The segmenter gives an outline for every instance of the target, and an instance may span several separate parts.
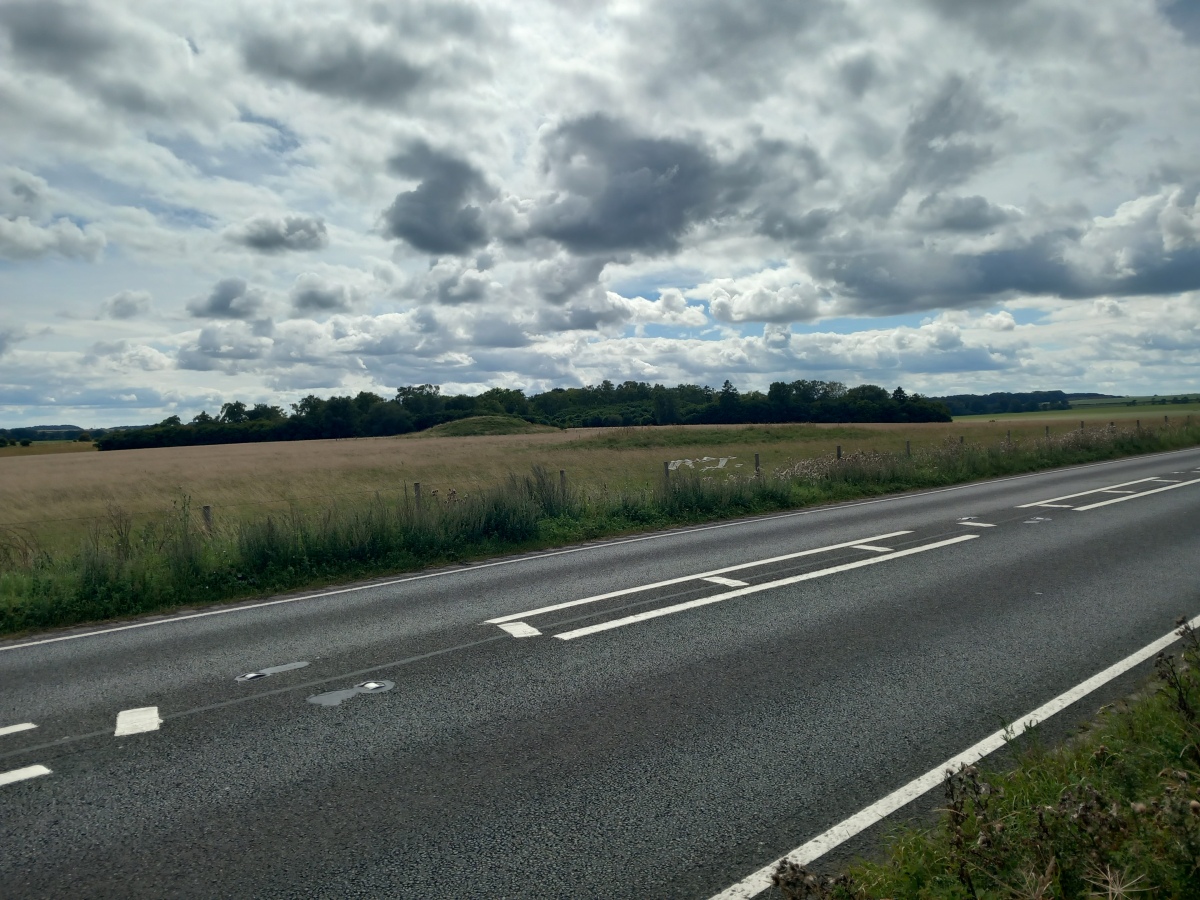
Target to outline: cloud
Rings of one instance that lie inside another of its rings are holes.
[[[917,219],[921,227],[930,229],[957,232],[976,232],[987,231],[1018,217],[1019,213],[992,204],[983,197],[976,195],[967,197],[932,194],[922,200],[917,209]]]
[[[322,249],[328,245],[329,240],[325,223],[320,217],[299,215],[287,215],[279,217],[259,215],[225,231],[227,240],[259,252],[271,254],[292,251],[306,251]]]
[[[145,291],[137,291],[125,290],[107,298],[102,305],[102,314],[109,318],[122,320],[131,319],[144,314],[150,309],[151,295]]]
[[[247,39],[243,47],[243,61],[250,70],[269,77],[288,81],[315,93],[382,106],[402,106],[408,98],[428,77],[428,73],[388,46],[369,46],[353,35],[346,33],[321,34],[293,32],[287,35],[257,34]]]
[[[230,319],[246,320],[255,318],[261,313],[265,300],[262,290],[249,287],[245,279],[230,277],[218,281],[207,295],[193,299],[186,305],[192,316],[203,318]]]
[[[94,260],[99,257],[107,242],[103,232],[91,225],[82,228],[67,218],[60,218],[46,225],[35,224],[27,215],[13,218],[0,218],[0,258],[15,261],[30,260],[49,255],[56,255],[66,258]]]
[[[488,239],[481,208],[471,203],[489,195],[489,190],[482,173],[465,160],[450,153],[437,150],[424,141],[416,141],[388,162],[392,173],[421,182],[415,190],[398,194],[383,214],[385,234],[404,240],[417,249],[432,254],[462,255],[486,244]]]
[[[600,113],[563,123],[544,138],[545,167],[556,190],[531,214],[531,234],[552,239],[578,254],[636,250],[645,253],[671,252],[680,248],[680,240],[690,227],[714,209],[720,190],[718,166],[703,147],[677,138],[653,138],[636,135],[625,124]]]
[[[0,356],[3,356],[9,352],[15,344],[24,339],[26,335],[24,329],[17,327],[0,327]]]
[[[343,284],[330,283],[318,275],[307,273],[298,277],[291,290],[289,296],[292,308],[295,314],[302,315],[315,313],[344,312],[351,308],[355,299],[353,292]]]

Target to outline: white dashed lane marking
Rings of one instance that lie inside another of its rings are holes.
[[[0,727],[0,736],[21,732],[37,728],[36,724],[27,722],[15,725]]]
[[[114,736],[123,736],[158,730],[162,722],[156,705],[151,707],[137,708],[122,711],[118,714]]]
[[[2,786],[37,777],[52,774],[52,770],[42,765],[35,765],[0,773],[0,786]]]
[[[517,621],[515,622],[501,623],[497,626],[514,637],[519,638],[537,636],[541,634],[539,630],[523,622]]]
[[[702,579],[702,580],[724,586],[729,587],[742,587],[747,585],[747,582],[741,581],[720,576],[710,576]]]
[[[859,545],[854,545],[852,549],[864,550],[885,553],[894,552],[892,548],[883,547],[869,544],[857,544]]]

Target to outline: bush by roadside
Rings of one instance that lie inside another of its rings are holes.
[[[1152,693],[1105,710],[1093,729],[1064,746],[1050,751],[1036,746],[1020,754],[1015,770],[999,774],[968,766],[948,775],[944,785],[946,802],[935,827],[929,830],[909,829],[894,834],[882,861],[861,863],[834,877],[820,876],[803,867],[784,862],[773,877],[782,900],[872,900],[876,898],[913,898],[917,900],[983,900],[987,898],[1194,898],[1200,895],[1200,640],[1184,619],[1180,621],[1181,657],[1159,654]]]

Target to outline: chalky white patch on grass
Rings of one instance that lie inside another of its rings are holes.
[[[0,773],[0,786],[6,785],[42,776],[52,774],[52,770],[42,765],[35,765]]]
[[[17,733],[37,728],[36,724],[28,722],[9,726],[0,727],[0,736]]]
[[[157,706],[148,707],[125,710],[118,713],[114,735],[118,737],[158,730],[162,722]]]
[[[1017,737],[1170,646],[1178,639],[1178,631],[1173,631],[1065,692],[956,755],[781,857],[774,860],[725,890],[713,896],[710,900],[749,900],[770,887],[772,875],[784,860],[806,866],[942,783],[948,773],[976,763]],[[1200,627],[1200,615],[1190,621],[1191,628]]]

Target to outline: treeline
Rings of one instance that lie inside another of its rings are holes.
[[[953,416],[1027,412],[1043,410],[1067,410],[1071,408],[1070,399],[1099,398],[1105,396],[1096,394],[1078,395],[1068,395],[1060,390],[1018,393],[1000,392],[983,395],[957,395],[935,398],[947,407]]]
[[[6,429],[0,428],[0,447],[11,445],[22,445],[26,446],[35,441],[77,441],[90,442],[97,436],[105,433],[106,429],[87,430],[77,426],[66,425],[62,426],[37,426]]]
[[[480,415],[504,415],[562,428],[642,425],[797,422],[913,422],[950,421],[946,406],[900,388],[890,392],[873,384],[849,388],[838,382],[802,381],[772,383],[768,392],[740,392],[727,380],[721,389],[684,384],[672,388],[631,381],[616,385],[607,380],[596,386],[552,390],[528,397],[520,390],[495,388],[478,395],[442,395],[439,386],[427,384],[400,388],[392,399],[369,392],[324,399],[311,395],[285,409],[264,403],[248,406],[240,401],[226,402],[215,416],[204,411],[186,424],[175,415],[153,426],[109,432],[95,441],[101,450],[188,445],[395,435],[422,430],[453,420]]]

